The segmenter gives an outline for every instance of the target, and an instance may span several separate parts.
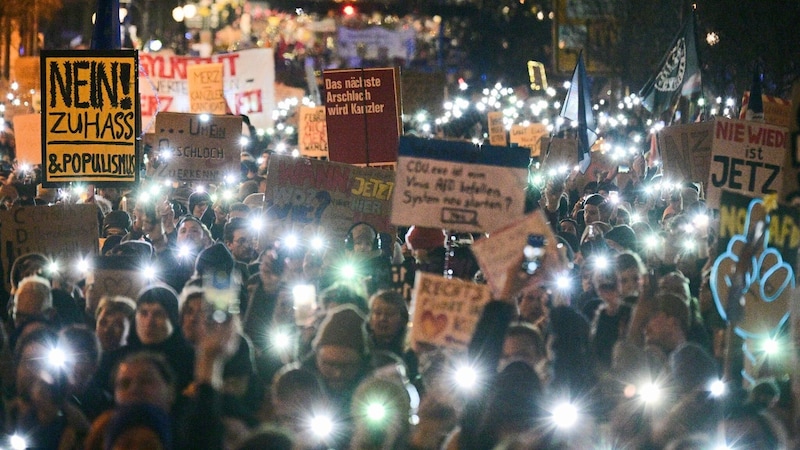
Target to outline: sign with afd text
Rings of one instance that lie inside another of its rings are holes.
[[[192,64],[187,67],[189,97],[190,105],[189,112],[194,113],[225,114],[227,106],[224,94],[224,63]]]
[[[468,142],[433,140],[410,137],[401,137],[397,170],[397,188],[392,199],[392,223],[399,225],[413,225],[467,232],[491,232],[523,216],[528,172],[529,150],[525,148],[476,146]]]
[[[359,167],[352,165],[273,154],[269,159],[266,181],[265,203],[266,219],[271,232],[278,233],[290,230],[321,233],[335,242],[343,242],[349,228],[356,222],[366,222],[380,232],[392,233],[394,229],[389,220],[392,196],[395,186],[395,173],[387,170]]]
[[[657,139],[663,165],[664,177],[672,181],[688,181],[705,183],[708,179],[711,159],[711,151],[714,129],[714,121],[673,126],[665,128],[658,132]]]
[[[328,149],[328,141],[325,108],[324,106],[313,107],[301,106],[298,111],[299,116],[298,147],[301,156],[313,158],[327,158],[329,154]]]
[[[785,261],[793,267],[796,267],[797,252],[800,247],[800,209],[779,203],[777,208],[771,211],[768,230],[768,239],[767,244],[781,253]],[[720,197],[718,238],[717,243],[717,255],[725,252],[729,242],[734,236],[745,234],[745,225],[748,208],[754,198],[726,190],[723,190]]]
[[[398,139],[402,132],[400,93],[397,70],[393,68],[374,68],[370,69],[346,69],[323,71],[329,156],[331,161],[363,165],[382,164],[396,162],[397,156]]]
[[[714,139],[712,145],[712,155],[706,192],[706,204],[712,208],[719,208],[722,188],[754,197],[759,197],[771,192],[781,194],[783,180],[782,167],[785,157],[788,131],[784,128],[762,123],[717,118],[714,122]]]
[[[458,279],[450,279],[437,275],[417,271],[411,306],[412,313],[411,344],[415,350],[420,350],[420,344],[459,349],[466,349],[485,306],[491,297],[489,286]]]
[[[227,175],[232,175],[238,179],[240,175],[240,165],[242,118],[238,116],[178,113],[160,113],[156,120],[156,147],[152,163],[152,176],[163,179],[183,182],[192,181],[217,184],[222,183]]]
[[[0,257],[4,271],[7,275],[11,266],[16,258],[27,253],[40,253],[59,262],[62,267],[73,267],[79,258],[95,255],[98,251],[99,227],[97,213],[97,206],[93,204],[78,204],[74,205],[32,206],[16,207],[10,210],[0,211]]]
[[[138,182],[137,141],[139,135],[138,84],[137,52],[133,50],[110,51],[41,51],[42,103],[42,147],[43,181],[45,185],[72,182],[100,183],[107,182]]]
[[[142,53],[138,56],[141,67],[141,98],[142,120],[146,133],[152,127],[156,114],[162,112],[189,112],[190,104],[188,80],[188,67],[200,64],[223,63],[223,89],[226,102],[232,114],[236,115],[243,114],[248,116],[252,125],[257,128],[269,128],[273,125],[272,113],[276,104],[275,68],[272,48],[256,48],[229,53],[213,55],[209,58],[177,56],[166,51],[155,53]]]

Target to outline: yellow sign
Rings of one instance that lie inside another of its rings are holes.
[[[226,113],[227,104],[224,96],[223,83],[223,69],[224,63],[212,63],[191,65],[187,67],[188,79],[188,85],[190,105],[190,113],[205,113],[223,115]]]
[[[48,185],[78,181],[92,183],[138,181],[138,169],[136,140],[139,134],[138,69],[136,51],[129,50],[113,51],[43,51],[41,57],[42,83],[42,122],[44,183]]]
[[[538,90],[544,90],[548,87],[545,67],[543,63],[536,61],[528,61],[527,66],[529,75],[530,83],[531,90],[537,91]]]

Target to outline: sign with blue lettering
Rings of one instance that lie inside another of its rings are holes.
[[[148,175],[165,180],[185,182],[200,182],[214,184],[222,184],[229,175],[236,180],[240,178],[242,123],[242,116],[177,113],[163,112],[156,115],[156,145],[151,155],[148,167]]]
[[[490,232],[523,217],[530,153],[529,149],[520,147],[494,147],[486,145],[479,147],[467,142],[460,142],[401,137],[397,170],[397,184],[392,201],[392,223],[399,225],[413,225],[467,232]]]
[[[115,50],[111,51],[41,51],[42,143],[43,182],[46,186],[76,181],[92,183],[117,182],[138,182],[137,139],[140,133],[138,93],[138,69],[136,50]]]

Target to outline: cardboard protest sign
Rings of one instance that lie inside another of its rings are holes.
[[[43,180],[45,185],[78,181],[92,183],[115,182],[138,182],[139,175],[136,140],[139,136],[138,81],[138,69],[136,51],[130,50],[112,51],[43,51],[41,55],[42,85],[42,141]]]
[[[670,180],[679,180],[705,183],[708,179],[709,170],[711,161],[711,149],[713,137],[714,122],[702,122],[692,124],[678,125],[665,128],[658,132],[657,139],[663,165],[663,172],[665,177]]]
[[[392,194],[395,186],[395,172],[372,168],[363,168],[345,164],[273,154],[269,160],[266,179],[265,214],[271,232],[278,234],[286,230],[297,230],[323,234],[337,242],[343,242],[349,228],[356,222],[367,222],[380,232],[393,232],[394,228],[389,221]]]
[[[503,113],[499,111],[492,111],[487,113],[487,117],[489,137],[490,145],[495,146],[503,147],[508,145],[508,142],[506,138],[506,130],[503,121]]]
[[[771,211],[767,239],[767,244],[781,253],[785,261],[792,267],[796,267],[797,259],[797,252],[800,247],[800,209],[779,203],[779,207]],[[719,219],[719,224],[717,244],[717,255],[725,252],[730,240],[736,236],[744,233],[747,212],[750,204],[755,198],[726,190],[723,190],[720,196]]]
[[[543,236],[545,253],[541,265],[544,271],[550,274],[558,273],[564,266],[559,256],[556,239],[545,217],[541,211],[535,211],[505,228],[492,233],[489,237],[475,241],[470,248],[475,256],[491,290],[493,298],[511,301],[511,295],[520,289],[529,277],[526,273],[521,270],[524,256],[523,252],[529,236]]]
[[[187,67],[189,98],[190,107],[188,112],[193,113],[225,114],[227,105],[224,95],[224,63],[209,63],[207,64],[201,64],[191,65]]]
[[[123,296],[135,300],[142,289],[148,285],[148,279],[135,267],[137,262],[130,258],[116,256],[112,257],[100,256],[94,259],[91,270],[87,276],[86,283],[87,287],[91,292],[91,298],[98,300],[104,296]]]
[[[756,197],[772,192],[781,193],[783,180],[782,167],[785,158],[788,133],[785,128],[759,123],[717,118],[714,122],[714,139],[712,145],[712,156],[706,192],[706,201],[709,207],[719,208],[721,191],[725,189]]]
[[[762,94],[762,101],[764,120],[765,123],[783,127],[789,128],[793,118],[792,111],[792,102],[781,98]],[[750,99],[750,91],[745,91],[743,95],[739,119],[744,120],[747,112]]]
[[[240,171],[241,138],[242,120],[241,116],[226,116],[202,114],[168,113],[160,113],[156,120],[156,135],[157,143],[153,166],[154,170],[153,177],[178,181],[195,181],[218,184],[224,182],[226,175],[233,175],[238,179]]]
[[[27,253],[37,252],[66,264],[70,264],[79,258],[93,255],[98,252],[99,225],[96,204],[79,204],[77,205],[30,206],[17,207],[6,211],[0,211],[0,260],[6,274],[17,257]],[[7,277],[3,279],[7,282]]]
[[[527,125],[518,124],[512,125],[510,132],[510,140],[511,144],[516,144],[520,147],[529,148],[531,157],[537,157],[541,155],[540,140],[548,134],[546,126],[540,123],[534,123]]]
[[[40,88],[40,58],[35,56],[20,56],[15,61],[13,67],[14,74],[12,79],[18,83],[20,91],[39,90]]]
[[[311,107],[301,106],[298,111],[299,121],[298,149],[301,155],[305,157],[320,158],[328,158],[328,142],[325,110],[325,106]]]
[[[325,102],[330,161],[367,165],[396,162],[398,141],[402,131],[400,94],[397,69],[392,68],[376,68],[372,69],[348,69],[324,71]]]
[[[488,286],[457,279],[451,279],[423,272],[416,272],[411,306],[413,325],[410,336],[412,348],[417,348],[421,344],[460,349],[465,349],[471,338],[484,307],[491,297]]]
[[[42,119],[40,114],[25,114],[14,116],[13,120],[16,145],[16,158],[20,163],[35,164],[42,164]]]
[[[578,143],[577,139],[571,138],[554,138],[542,137],[540,140],[540,156],[542,160],[541,165],[542,169],[558,168],[562,166],[570,169],[578,164]]]
[[[275,72],[273,52],[272,48],[258,48],[216,55],[207,58],[176,56],[168,52],[148,53],[140,53],[139,60],[142,69],[141,98],[142,120],[146,130],[152,127],[157,112],[189,112],[190,104],[188,82],[188,67],[196,64],[223,63],[223,86],[225,98],[232,114],[236,115],[243,114],[248,116],[252,125],[257,128],[269,128],[273,125],[272,113],[275,108]]]
[[[399,225],[414,225],[468,232],[493,231],[523,216],[528,172],[529,152],[523,148],[476,147],[472,143],[401,137],[397,173],[398,187],[392,199],[392,223]]]

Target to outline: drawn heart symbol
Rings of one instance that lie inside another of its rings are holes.
[[[135,298],[138,290],[136,285],[134,286],[130,278],[122,276],[120,277],[110,276],[103,278],[101,286],[105,295],[120,295]]]
[[[423,335],[433,338],[446,330],[448,323],[448,319],[445,313],[434,315],[430,310],[423,312],[420,325],[422,329]]]

